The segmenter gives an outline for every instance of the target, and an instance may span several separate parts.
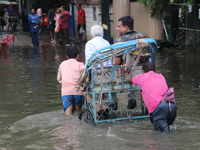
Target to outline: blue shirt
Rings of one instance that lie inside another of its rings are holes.
[[[36,14],[31,14],[33,13],[29,14],[28,19],[30,32],[37,32],[39,29],[39,22],[40,24],[39,16]]]
[[[14,16],[15,8],[13,7],[11,8],[10,6],[8,7],[7,8],[9,18],[10,16]]]

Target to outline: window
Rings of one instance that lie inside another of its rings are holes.
[[[97,21],[97,14],[96,7],[93,7],[93,20],[96,21]]]

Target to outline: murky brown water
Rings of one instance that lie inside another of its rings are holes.
[[[186,52],[182,52],[176,51],[173,53],[165,49],[157,54],[156,67],[158,73],[162,73],[165,76],[169,86],[175,87],[175,93],[178,109],[178,115],[176,120],[171,128],[172,132],[170,134],[160,133],[154,130],[153,126],[148,119],[142,119],[138,120],[100,123],[95,127],[82,121],[78,120],[77,115],[65,116],[63,113],[60,92],[60,86],[56,79],[57,71],[60,62],[66,59],[65,54],[65,47],[57,47],[43,46],[39,48],[23,47],[14,47],[10,46],[6,54],[0,57],[0,145],[0,149],[7,150],[13,149],[17,150],[26,149],[77,149],[90,150],[97,149],[110,149],[119,150],[124,149],[128,150],[137,149],[150,149],[154,150],[161,149],[200,149],[200,144],[199,140],[200,136],[200,102],[199,98],[200,92],[200,84],[199,80],[200,76],[200,53]],[[79,49],[82,49],[80,60],[84,62],[84,55],[83,50],[84,46],[78,46]]]

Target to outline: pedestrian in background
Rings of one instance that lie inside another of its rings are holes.
[[[8,29],[9,31],[9,26],[12,32],[13,30],[12,26],[13,20],[13,18],[15,14],[15,8],[13,6],[13,2],[12,4],[11,2],[9,7],[7,7],[8,16],[8,20],[9,24]]]
[[[28,31],[28,18],[27,20],[28,16],[27,7],[23,5],[22,4],[22,9],[21,14],[22,22],[23,30],[24,32]]]
[[[61,44],[65,44],[69,42],[68,31],[68,22],[69,12],[67,11],[66,10],[65,6],[62,6],[61,8],[61,12],[59,18],[60,27],[59,38],[59,43]],[[63,42],[66,41],[66,43]]]
[[[34,9],[32,7],[31,12],[31,14],[29,14],[28,19],[29,23],[29,27],[31,35],[32,41],[32,45],[39,45],[39,28],[40,20],[38,15],[36,14]]]
[[[79,38],[79,40],[75,42],[79,43],[82,42],[83,34],[84,33],[79,33],[81,27],[83,27],[84,30],[86,30],[86,26],[85,23],[86,25],[85,16],[85,11],[81,8],[81,4],[77,4],[78,14],[77,19],[78,21],[77,30]]]
[[[61,11],[60,7],[59,9],[58,7],[57,10],[56,10],[54,18],[55,22],[55,26],[58,26],[59,24],[59,19]],[[58,33],[59,32],[55,33],[57,32],[54,32],[54,40],[50,42],[52,43],[56,43],[56,41]]]
[[[53,39],[54,35],[55,23],[54,16],[55,18],[56,5],[54,4],[52,9],[49,10],[47,18],[48,18],[48,27],[47,28],[49,29],[50,33],[51,41],[55,40]]]
[[[41,37],[41,32],[44,20],[44,16],[46,16],[46,13],[43,12],[45,6],[44,5],[43,3],[40,8],[37,9],[37,12],[36,12],[39,17],[40,21],[39,28],[39,40]]]

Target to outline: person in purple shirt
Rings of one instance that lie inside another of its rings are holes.
[[[9,4],[11,5],[7,7],[8,16],[9,18],[8,17],[9,26],[12,32],[12,25],[13,17],[15,14],[15,8],[14,8],[12,3]]]
[[[154,126],[155,130],[159,131],[160,132],[169,132],[170,130],[169,125],[172,125],[176,117],[177,113],[176,114],[177,109],[176,104],[172,102],[168,102],[164,99],[163,98],[164,95],[168,89],[168,87],[165,79],[163,75],[155,73],[155,66],[154,64],[150,62],[146,62],[143,66],[143,74],[140,74],[136,76],[131,79],[128,78],[130,70],[130,69],[125,70],[125,65],[122,66],[122,70],[124,75],[127,82],[132,83],[135,85],[139,85],[140,86],[142,90],[141,94],[144,102],[147,107],[148,111],[150,115],[150,118]]]

